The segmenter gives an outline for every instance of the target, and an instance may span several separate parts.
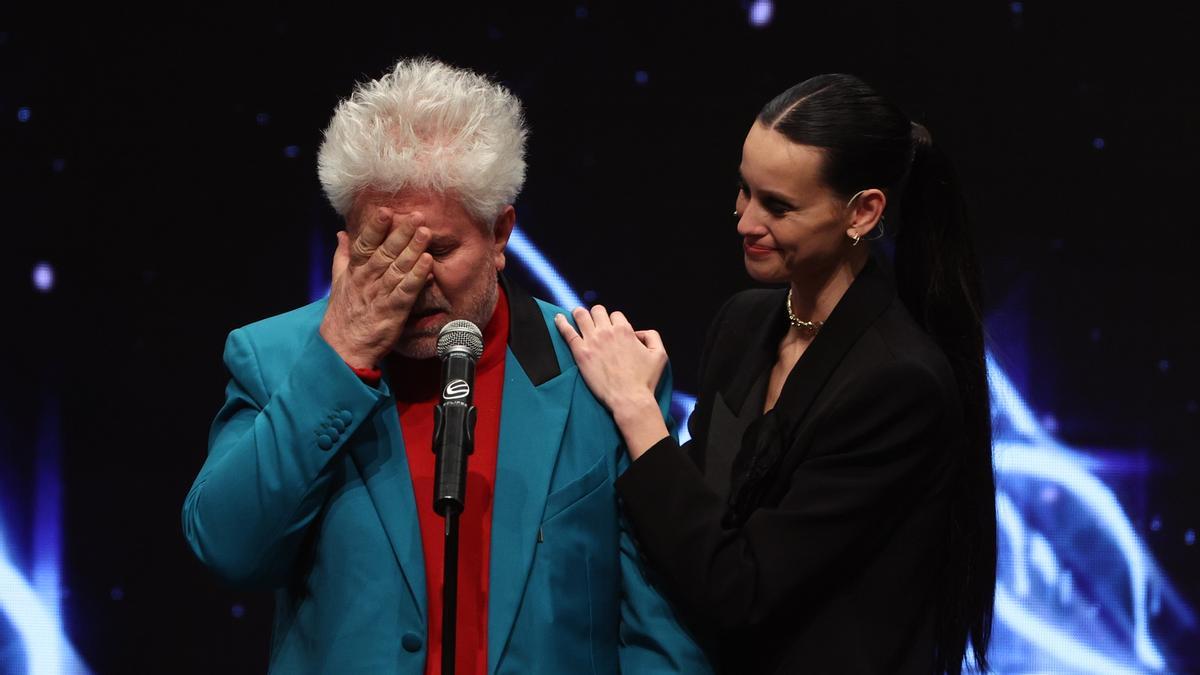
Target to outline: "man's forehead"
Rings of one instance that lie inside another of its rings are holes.
[[[420,211],[425,217],[425,225],[431,229],[436,239],[440,230],[456,229],[460,226],[468,226],[485,232],[490,232],[490,228],[476,221],[455,195],[427,189],[406,188],[395,192],[386,191],[375,188],[366,188],[356,197],[351,215],[351,220],[358,221],[367,214],[363,210],[372,211],[386,207],[401,215]]]
[[[406,188],[396,191],[386,191],[375,188],[367,188],[360,193],[356,199],[356,205],[360,207],[388,207],[399,212],[418,210],[431,207],[446,208],[454,210],[465,210],[456,198],[452,195],[428,189]]]

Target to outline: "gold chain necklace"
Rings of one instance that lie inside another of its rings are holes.
[[[824,321],[807,321],[799,319],[794,313],[792,307],[792,289],[789,288],[786,305],[788,319],[792,326],[806,331],[811,335],[815,336],[824,325]]]

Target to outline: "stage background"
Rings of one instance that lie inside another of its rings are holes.
[[[663,333],[682,394],[693,392],[701,337],[713,312],[732,292],[749,287],[731,214],[741,141],[761,103],[793,83],[825,71],[856,72],[899,102],[955,160],[968,194],[985,269],[997,436],[1001,563],[993,660],[1002,672],[1200,672],[1196,609],[1199,605],[1200,377],[1195,164],[1200,148],[1200,83],[1188,65],[1196,17],[1150,3],[780,3],[563,4],[535,12],[486,4],[332,17],[240,9],[144,14],[131,9],[38,24],[0,18],[0,317],[0,673],[264,673],[272,608],[268,595],[224,588],[190,556],[180,530],[180,505],[204,458],[208,426],[223,398],[223,338],[232,328],[306,303],[324,292],[337,221],[316,180],[315,152],[334,105],[359,81],[378,76],[399,57],[427,54],[495,75],[524,100],[530,127],[528,182],[516,205],[527,247],[514,254],[514,273],[544,296],[602,302]]]

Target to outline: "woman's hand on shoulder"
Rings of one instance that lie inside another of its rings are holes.
[[[571,313],[578,326],[578,332],[561,313],[555,317],[556,326],[569,347],[584,378],[594,395],[617,416],[632,407],[644,407],[647,402],[655,403],[655,390],[669,358],[657,332],[652,330],[636,331],[620,311],[610,313],[601,305],[596,305],[589,311],[578,307]]]
[[[668,359],[660,336],[653,330],[635,331],[621,312],[608,313],[603,306],[597,305],[590,311],[577,307],[572,314],[579,328],[578,332],[561,313],[555,317],[556,325],[570,349],[586,383],[598,400],[609,409],[625,440],[630,457],[635,460],[658,441],[669,435],[655,396],[655,391]]]

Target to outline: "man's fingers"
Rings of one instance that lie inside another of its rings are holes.
[[[337,239],[337,244],[332,261],[331,280],[335,282],[344,274],[348,266],[350,258],[349,235],[344,231],[340,231],[336,233]]]
[[[369,260],[381,243],[385,240],[392,222],[393,213],[390,208],[382,207],[373,212],[365,219],[352,243],[351,249],[350,266],[358,266],[364,264]]]
[[[374,253],[365,267],[374,274],[380,274],[401,255],[410,244],[415,233],[424,224],[424,217],[418,213],[394,215],[387,236]],[[411,261],[406,268],[411,266]],[[412,257],[413,262],[416,256]]]
[[[394,292],[399,292],[415,298],[427,282],[432,268],[433,260],[430,254],[422,252],[418,256],[411,268],[403,276],[395,288]]]
[[[421,226],[412,235],[406,245],[382,272],[382,285],[389,292],[399,284],[412,269],[424,252],[430,237],[429,229]],[[374,264],[374,257],[372,263],[365,269],[371,269]],[[380,257],[378,252],[376,258]]]
[[[610,319],[613,326],[622,326],[629,327],[632,331],[632,326],[623,313],[619,311],[615,311],[610,314]]]

